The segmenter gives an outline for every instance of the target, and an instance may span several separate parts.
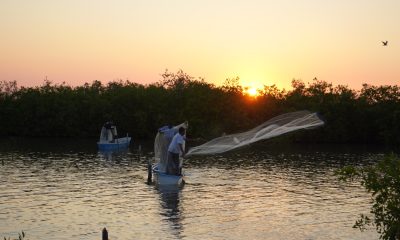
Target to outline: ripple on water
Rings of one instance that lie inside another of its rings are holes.
[[[107,156],[91,152],[63,152],[59,153],[45,152],[14,152],[12,162],[8,152],[0,152],[0,158],[4,163],[0,168],[0,233],[6,236],[24,229],[29,235],[30,239],[98,239],[103,226],[108,228],[111,239],[310,239],[378,239],[377,235],[373,230],[362,233],[352,227],[359,213],[367,213],[370,206],[369,196],[357,183],[345,184],[338,182],[334,174],[334,170],[347,164],[367,164],[374,160],[373,155],[330,152],[320,152],[294,151],[285,153],[260,151],[252,148],[246,151],[236,152],[222,156],[210,156],[203,158],[194,158],[186,161],[187,184],[181,189],[164,189],[146,185],[146,160],[138,161],[136,156],[129,153]]]

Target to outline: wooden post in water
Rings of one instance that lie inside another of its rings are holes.
[[[141,158],[141,145],[139,145],[138,150],[138,159],[140,162]]]
[[[102,233],[102,240],[109,240],[108,237],[108,232],[106,228],[103,228]]]
[[[150,158],[149,157],[148,163],[148,167],[147,165],[148,169],[148,173],[147,184],[150,184],[152,181],[152,166]]]

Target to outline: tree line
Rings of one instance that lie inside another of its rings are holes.
[[[249,96],[239,82],[239,78],[226,79],[223,85],[219,86],[206,82],[200,78],[195,78],[181,71],[174,73],[165,71],[160,81],[152,84],[146,85],[125,81],[114,81],[104,85],[98,80],[75,87],[64,84],[54,84],[48,80],[38,87],[18,87],[17,82],[0,81],[0,136],[81,137],[89,137],[98,136],[102,125],[107,121],[113,120],[117,125],[120,135],[127,133],[135,138],[145,139],[154,137],[158,128],[167,124],[178,124],[186,120],[189,121],[189,136],[207,139],[218,136],[224,133],[231,133],[247,130],[273,117],[283,113],[300,110],[308,110],[320,113],[326,123],[323,128],[292,134],[288,137],[292,141],[303,141],[333,143],[372,143],[398,146],[400,142],[400,88],[396,85],[376,86],[365,84],[357,91],[343,85],[334,86],[330,83],[316,79],[310,83],[294,79],[291,90],[279,89],[275,85],[267,86],[259,90],[259,95],[255,97]]]

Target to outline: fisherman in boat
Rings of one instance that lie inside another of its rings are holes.
[[[186,137],[185,139],[185,133],[186,131],[184,127],[180,127],[177,134],[176,133],[168,147],[168,153],[167,170],[167,174],[172,175],[181,175],[181,172],[179,159],[180,153],[183,158],[185,154],[184,148],[185,144]]]
[[[106,129],[106,139],[110,142],[114,142],[114,141],[117,137],[117,132],[115,124],[111,121],[109,121],[104,124],[104,128]]]
[[[186,129],[188,128],[188,123],[186,120],[185,122],[176,126],[173,126],[169,124],[159,128],[155,140],[154,144],[154,148],[155,158],[157,163],[157,167],[158,171],[165,174],[167,173],[168,159],[168,149],[171,142],[174,136],[179,132],[179,128],[182,127]]]

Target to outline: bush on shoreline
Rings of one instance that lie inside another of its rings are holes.
[[[361,214],[359,218],[355,223],[354,228],[358,228],[362,231],[366,229],[369,226],[374,226],[379,234],[381,239],[388,240],[396,240],[400,239],[400,158],[396,155],[386,155],[377,165],[361,168],[351,167],[345,167],[338,172],[339,178],[342,180],[360,180],[361,185],[370,193],[373,203],[369,215]]]

